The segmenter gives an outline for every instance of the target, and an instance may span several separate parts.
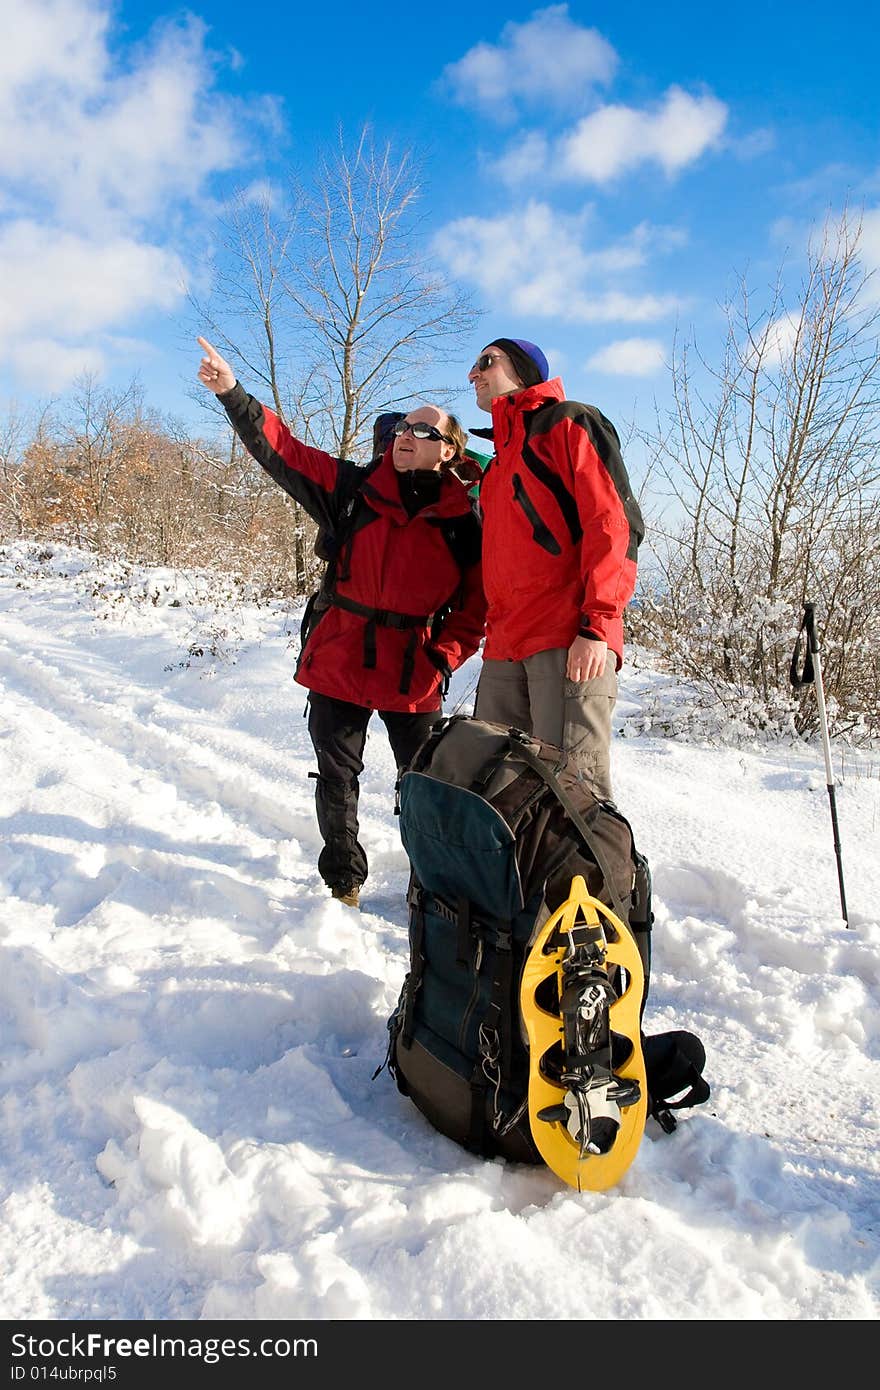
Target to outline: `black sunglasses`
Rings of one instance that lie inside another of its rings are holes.
[[[410,430],[416,439],[440,442],[453,443],[453,441],[443,434],[432,425],[422,421],[410,422],[403,418],[393,425],[393,435],[400,437]]]
[[[476,370],[482,372],[486,371],[496,362],[500,361],[500,355],[496,353],[486,352],[478,357],[471,370]]]

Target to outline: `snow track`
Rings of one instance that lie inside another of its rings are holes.
[[[3,1316],[10,1319],[583,1318],[583,1289],[597,1318],[875,1319],[878,1309],[878,1038],[880,1031],[878,780],[858,767],[838,790],[851,927],[840,920],[822,761],[813,748],[703,746],[623,733],[645,697],[677,699],[670,678],[624,669],[614,764],[617,798],[654,870],[656,930],[647,1031],[692,1027],[705,1041],[713,1098],[666,1137],[652,1124],[620,1188],[602,1196],[565,1191],[549,1172],[477,1160],[436,1134],[382,1072],[386,1021],[406,972],[405,860],[392,810],[393,763],[381,725],[370,737],[362,786],[362,832],[372,865],[360,915],[329,900],[317,874],[311,754],[283,611],[238,602],[232,625],[186,577],[130,575],[130,586],[86,556],[17,545],[0,555],[0,1087]],[[220,656],[193,634],[235,626]],[[451,705],[474,683],[473,662],[454,679]]]

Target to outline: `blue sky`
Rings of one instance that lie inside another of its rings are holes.
[[[868,265],[880,264],[880,160],[876,92],[878,21],[874,5],[741,4],[732,12],[702,4],[513,4],[498,12],[453,0],[437,10],[409,5],[284,6],[269,0],[195,2],[190,10],[125,0],[4,0],[4,43],[0,56],[0,404],[61,396],[84,369],[113,384],[139,375],[151,406],[185,418],[194,416],[187,390],[197,367],[184,290],[207,283],[219,212],[231,191],[309,164],[316,146],[369,120],[380,138],[417,146],[424,156],[425,235],[431,252],[486,312],[459,365],[464,424],[482,424],[463,379],[474,354],[495,335],[523,336],[541,344],[572,397],[593,401],[620,424],[644,418],[669,389],[666,369],[673,335],[694,332],[709,357],[721,341],[721,303],[744,272],[759,299],[785,255],[793,278],[811,227],[847,202],[865,210],[863,253]]]

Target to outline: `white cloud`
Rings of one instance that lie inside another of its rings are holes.
[[[27,222],[20,222],[0,230],[0,263],[14,270],[5,281],[0,308],[0,343],[26,330],[66,338],[91,333],[151,306],[169,308],[183,288],[183,265],[175,253],[125,237],[93,239]]]
[[[665,351],[663,343],[656,339],[633,337],[614,342],[593,354],[586,365],[587,369],[621,376],[646,376],[654,374],[664,365]]]
[[[74,363],[93,364],[102,358],[101,336],[131,326],[131,317],[152,309],[168,310],[181,300],[185,276],[179,252],[166,246],[177,224],[186,238],[211,177],[240,161],[254,110],[240,108],[234,121],[231,104],[214,92],[215,58],[206,50],[204,25],[193,18],[157,25],[143,43],[122,48],[111,24],[117,8],[110,0],[4,0],[4,42],[0,49],[0,238],[5,290],[0,309],[0,357],[30,376],[51,348],[54,363],[68,363],[61,376],[75,374]]]
[[[727,121],[727,106],[710,93],[696,98],[676,87],[669,89],[660,105],[651,112],[621,105],[607,105],[587,116],[558,144],[559,172],[574,179],[602,183],[642,164],[656,162],[671,176],[698,158],[719,140]]]
[[[658,319],[678,307],[674,297],[632,292],[608,285],[610,276],[643,264],[651,232],[643,225],[628,239],[591,251],[584,246],[588,216],[570,217],[556,213],[546,204],[532,200],[522,209],[494,218],[463,217],[445,226],[434,239],[434,250],[456,276],[471,281],[491,300],[523,315],[557,318],[567,322],[644,322]]]
[[[792,209],[797,208],[798,217],[803,217],[802,207],[807,207],[807,216],[812,216],[814,205],[827,205],[834,189],[852,189],[858,176],[854,167],[840,161],[826,163],[801,177],[784,180],[773,191],[777,201]]]
[[[205,100],[214,77],[202,26],[194,20],[157,29],[149,45],[136,50],[133,61],[122,67],[108,47],[108,7],[105,0],[6,0],[14,12],[9,18],[5,54],[0,60],[0,180],[33,205],[39,196],[70,227],[149,219],[166,207],[170,198],[195,196],[209,174],[231,167],[242,154],[241,144],[225,103]]]
[[[165,249],[126,237],[92,238],[22,220],[0,228],[0,262],[4,267],[4,293],[0,302],[0,358],[30,382],[58,389],[76,376],[85,366],[93,367],[105,360],[99,339],[112,324],[124,324],[146,310],[172,308],[181,293],[185,268],[177,255]]]
[[[566,3],[537,11],[525,23],[507,22],[496,45],[481,42],[444,70],[443,81],[459,104],[479,106],[501,119],[511,119],[517,105],[549,102],[558,107],[581,106],[587,89],[610,82],[619,62],[614,48],[594,29],[585,28],[570,20]]]
[[[770,368],[777,366],[790,357],[795,345],[801,325],[800,315],[792,312],[787,312],[771,322],[766,327],[758,344],[765,367]]]
[[[753,160],[776,150],[778,144],[777,135],[774,129],[770,127],[758,127],[744,136],[727,140],[727,146],[739,160],[746,162]]]
[[[258,208],[267,207],[275,208],[283,204],[284,200],[283,190],[276,184],[268,178],[255,180],[240,190],[237,195],[237,201],[244,205],[250,205]]]
[[[55,89],[90,93],[99,89],[106,70],[106,36],[110,18],[110,5],[80,0],[4,0],[4,42],[0,47],[0,100],[33,89],[32,96],[37,97],[37,85],[44,81],[51,83],[51,90],[42,94],[50,102],[55,99]]]
[[[874,207],[863,212],[860,219],[860,231],[858,247],[858,253],[864,273],[868,277],[860,296],[860,303],[864,306],[877,306],[880,302],[880,208]]]
[[[793,257],[797,260],[816,258],[819,264],[838,254],[858,228],[858,257],[864,272],[869,277],[859,297],[861,305],[880,303],[880,206],[860,211],[848,208],[830,210],[822,221],[807,222],[790,216],[778,219],[771,223],[770,235],[773,242],[783,248],[785,262]]]
[[[97,347],[71,347],[55,339],[31,338],[26,341],[13,344],[8,357],[9,364],[25,386],[46,394],[61,393],[84,374],[102,375],[107,365],[105,353]]]
[[[513,186],[520,185],[546,169],[549,163],[550,147],[546,137],[539,133],[534,132],[526,135],[514,143],[501,158],[491,164],[492,171],[506,183]]]

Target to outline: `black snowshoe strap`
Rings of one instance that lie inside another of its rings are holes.
[[[526,736],[516,729],[511,729],[509,733],[520,757],[540,775],[559,801],[583,838],[602,874],[610,897],[613,910],[624,923],[628,923],[628,912],[617,891],[614,879],[604,852],[577,807],[541,759],[534,753],[525,740]]]
[[[512,1036],[511,991],[513,966],[512,955],[512,932],[509,928],[505,929],[496,929],[495,957],[496,963],[492,989],[492,998],[490,1009],[497,1008],[501,1044],[500,1067],[502,1079],[506,1081],[510,1078],[512,1059]]]
[[[486,1112],[487,1092],[489,1083],[483,1069],[483,1057],[479,1052],[470,1079],[470,1116],[468,1133],[464,1144],[470,1151],[486,1157],[492,1157],[492,1150],[486,1139]]]
[[[700,1040],[694,1034],[684,1031],[671,1031],[642,1039],[649,1095],[649,1112],[668,1134],[676,1128],[677,1121],[671,1111],[692,1107],[705,1103],[710,1097],[710,1087],[703,1075],[705,1064],[705,1050]]]

